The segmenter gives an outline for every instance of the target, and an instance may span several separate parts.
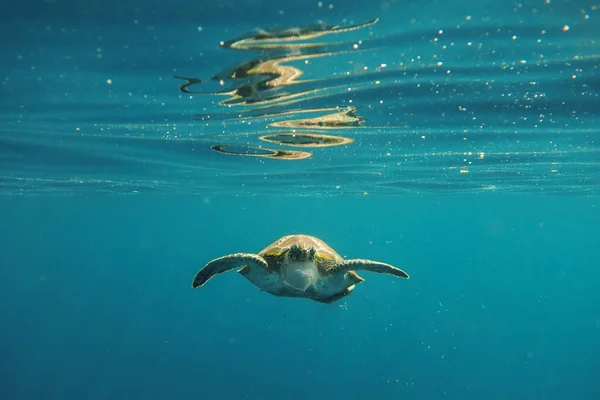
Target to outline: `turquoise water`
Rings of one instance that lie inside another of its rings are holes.
[[[600,295],[598,291],[600,256],[600,148],[597,140],[600,110],[600,5],[588,1],[374,2],[232,2],[213,4],[186,1],[85,3],[51,0],[21,2],[1,13],[2,56],[0,75],[0,322],[1,332],[0,399],[188,399],[368,399],[595,399],[600,398]],[[235,271],[218,276],[199,289],[189,287],[196,272],[211,259],[235,252],[258,252],[279,237],[301,232],[321,238],[346,258],[367,258],[390,263],[410,273],[409,281],[361,270],[364,280],[351,295],[329,305],[305,299],[277,297],[261,292]]]

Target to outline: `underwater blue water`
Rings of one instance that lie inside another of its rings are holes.
[[[0,399],[487,399],[599,399],[600,372],[600,149],[597,137],[600,120],[600,5],[592,1],[387,1],[365,2],[248,1],[206,2],[28,0],[4,6],[0,15],[0,367]],[[190,288],[194,274],[210,260],[234,252],[258,252],[279,237],[301,232],[320,238],[346,258],[366,258],[390,263],[410,273],[409,280],[368,272],[352,294],[332,304],[268,295],[234,272],[217,276],[200,289]]]

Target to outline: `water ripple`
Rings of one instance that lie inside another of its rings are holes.
[[[211,194],[305,196],[494,193],[538,193],[583,195],[600,193],[599,111],[600,107],[600,29],[585,19],[573,29],[540,12],[535,18],[498,21],[492,17],[457,23],[455,17],[433,23],[391,24],[392,15],[357,24],[331,25],[320,23],[233,33],[230,38],[203,43],[198,57],[186,44],[181,56],[166,64],[159,53],[149,58],[146,51],[123,53],[108,66],[137,65],[133,71],[106,70],[91,62],[70,65],[71,58],[56,58],[49,67],[42,58],[27,60],[29,67],[8,72],[1,89],[13,100],[0,102],[0,167],[0,191],[6,195],[129,194],[174,192],[206,196]],[[182,29],[161,43],[176,43],[188,34]],[[40,93],[23,101],[19,92]],[[45,48],[44,58],[53,52]]]

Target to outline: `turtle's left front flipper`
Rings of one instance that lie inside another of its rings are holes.
[[[401,278],[408,279],[409,275],[404,271],[398,268],[388,264],[380,262],[370,260],[360,259],[354,259],[350,260],[346,260],[342,265],[342,268],[348,271],[351,270],[359,270],[368,271],[396,276]]]
[[[267,268],[267,262],[261,257],[255,254],[245,253],[237,253],[215,259],[206,264],[195,276],[192,284],[192,288],[196,288],[202,286],[215,275],[223,273],[244,265],[256,266],[264,268]]]

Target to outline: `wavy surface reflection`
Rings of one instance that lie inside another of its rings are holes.
[[[308,152],[293,151],[287,150],[274,150],[265,148],[246,146],[240,149],[232,145],[214,145],[210,147],[216,151],[223,154],[256,157],[269,158],[287,160],[298,160],[308,158],[312,156],[312,154]]]
[[[260,110],[260,117],[265,118],[286,115],[287,119],[270,123],[272,127],[300,129],[344,129],[359,126],[365,119],[359,116],[355,107],[343,107],[288,111],[284,112],[278,110],[278,106],[296,104],[327,95],[331,81],[327,79],[301,79],[303,73],[301,60],[306,64],[312,59],[333,56],[357,48],[359,44],[346,41],[311,41],[358,30],[372,26],[377,23],[378,18],[364,23],[342,27],[319,24],[309,26],[274,30],[256,30],[226,42],[220,42],[223,48],[239,50],[261,50],[260,55],[242,63],[224,69],[211,78],[226,89],[211,92],[193,91],[190,87],[203,83],[202,79],[178,76],[174,77],[186,81],[180,87],[181,92],[188,94],[224,95],[228,97],[218,103],[222,106],[244,106],[252,108],[241,111],[245,114],[237,117],[223,117],[218,119],[246,119],[253,111]],[[328,147],[353,143],[352,139],[341,137],[337,140],[331,140],[331,135],[321,137],[317,134],[298,136],[282,133],[276,137],[283,138],[292,135],[291,137],[303,138],[305,146],[318,147]],[[307,112],[325,114],[310,118],[295,118],[298,114]],[[228,150],[226,154],[248,155],[249,151],[244,150],[239,152]],[[277,144],[290,144],[289,140],[272,140],[262,138]],[[304,159],[309,157],[272,157],[282,159]],[[220,145],[212,148],[225,154]]]
[[[342,145],[352,143],[353,139],[346,138],[338,136],[325,135],[321,134],[301,133],[280,133],[278,134],[272,134],[259,137],[259,139],[268,142],[282,144],[290,146],[303,147],[325,147]]]
[[[386,13],[377,7],[337,25],[301,25],[317,18],[334,18],[334,14],[305,14],[278,18],[284,28],[249,30],[256,21],[225,25],[207,24],[201,31],[197,24],[152,26],[137,25],[118,29],[90,26],[56,31],[33,27],[6,49],[0,103],[0,193],[12,195],[47,194],[178,192],[209,196],[214,193],[325,196],[343,194],[498,193],[600,194],[600,24],[600,9],[584,6],[575,10],[569,2],[558,0],[538,5],[483,0],[467,11],[450,2],[428,1],[401,3],[388,2]],[[90,53],[90,41],[98,40]],[[300,21],[300,27],[285,25]]]

